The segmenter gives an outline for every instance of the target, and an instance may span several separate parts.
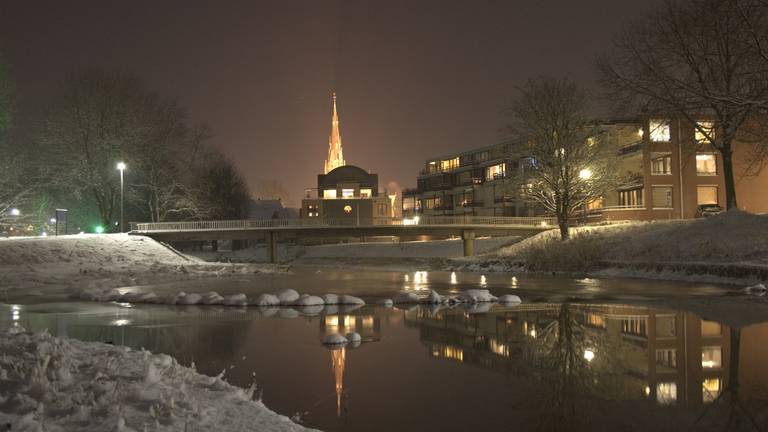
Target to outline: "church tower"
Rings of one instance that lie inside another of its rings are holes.
[[[339,127],[339,122],[336,105],[336,95],[334,91],[333,96],[332,125],[329,141],[328,157],[327,158],[324,165],[324,174],[326,174],[337,167],[346,165],[343,156],[341,137]]]

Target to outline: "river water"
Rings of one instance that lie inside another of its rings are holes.
[[[228,382],[245,388],[255,381],[265,405],[278,412],[299,419],[305,425],[329,431],[613,430],[765,430],[768,425],[768,323],[759,323],[737,328],[683,309],[638,305],[638,299],[665,293],[682,299],[723,295],[725,289],[717,286],[636,281],[514,277],[510,275],[488,275],[421,272],[368,272],[304,269],[292,275],[252,281],[186,284],[187,292],[208,288],[222,292],[281,288],[289,286],[301,292],[352,292],[372,300],[403,289],[421,291],[432,287],[444,292],[484,286],[496,293],[520,292],[526,302],[519,306],[484,309],[435,307],[332,309],[316,314],[287,308],[259,309],[53,302],[19,305],[0,304],[0,328],[18,324],[35,331],[47,330],[55,335],[124,345],[165,353],[205,374],[215,375],[224,370]],[[364,340],[360,346],[331,350],[320,344],[325,334],[358,331]]]

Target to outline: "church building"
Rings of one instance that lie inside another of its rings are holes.
[[[346,164],[343,153],[337,108],[336,94],[334,92],[333,100],[331,133],[329,139],[328,156],[324,164],[324,173],[317,176],[317,188],[307,190],[305,197],[302,201],[302,218],[309,219],[336,219],[352,225],[365,224],[371,224],[382,218],[386,219],[392,216],[392,207],[391,200],[384,194],[379,194],[378,183],[378,175],[370,173],[359,167]]]

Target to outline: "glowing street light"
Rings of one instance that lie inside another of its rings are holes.
[[[124,232],[124,172],[126,168],[126,163],[122,162],[118,162],[116,167],[120,174],[120,232]]]
[[[584,351],[584,359],[588,361],[586,362],[591,362],[595,357],[595,355],[594,351],[588,349]]]
[[[21,213],[19,209],[17,208],[12,208],[9,213],[10,213],[11,216],[20,216]]]
[[[584,180],[588,180],[592,175],[592,171],[586,167],[579,172],[579,177]]]

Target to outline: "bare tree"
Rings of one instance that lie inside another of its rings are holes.
[[[610,97],[632,110],[676,115],[690,122],[703,137],[702,143],[710,145],[722,155],[727,208],[737,208],[733,162],[733,144],[738,135],[761,110],[768,106],[768,71],[762,46],[768,10],[761,0],[688,0],[679,2],[667,0],[663,5],[628,28],[616,38],[613,51],[598,59],[598,67]],[[713,121],[714,127],[701,120]],[[745,22],[745,12],[750,16]]]
[[[519,178],[522,198],[538,203],[557,217],[561,239],[569,239],[569,220],[577,210],[583,208],[590,202],[601,197],[616,181],[615,150],[604,144],[598,131],[586,117],[584,94],[574,83],[566,79],[540,78],[529,80],[519,91],[519,95],[507,110],[510,120],[508,127],[511,133],[521,140],[517,155],[528,162]]]

